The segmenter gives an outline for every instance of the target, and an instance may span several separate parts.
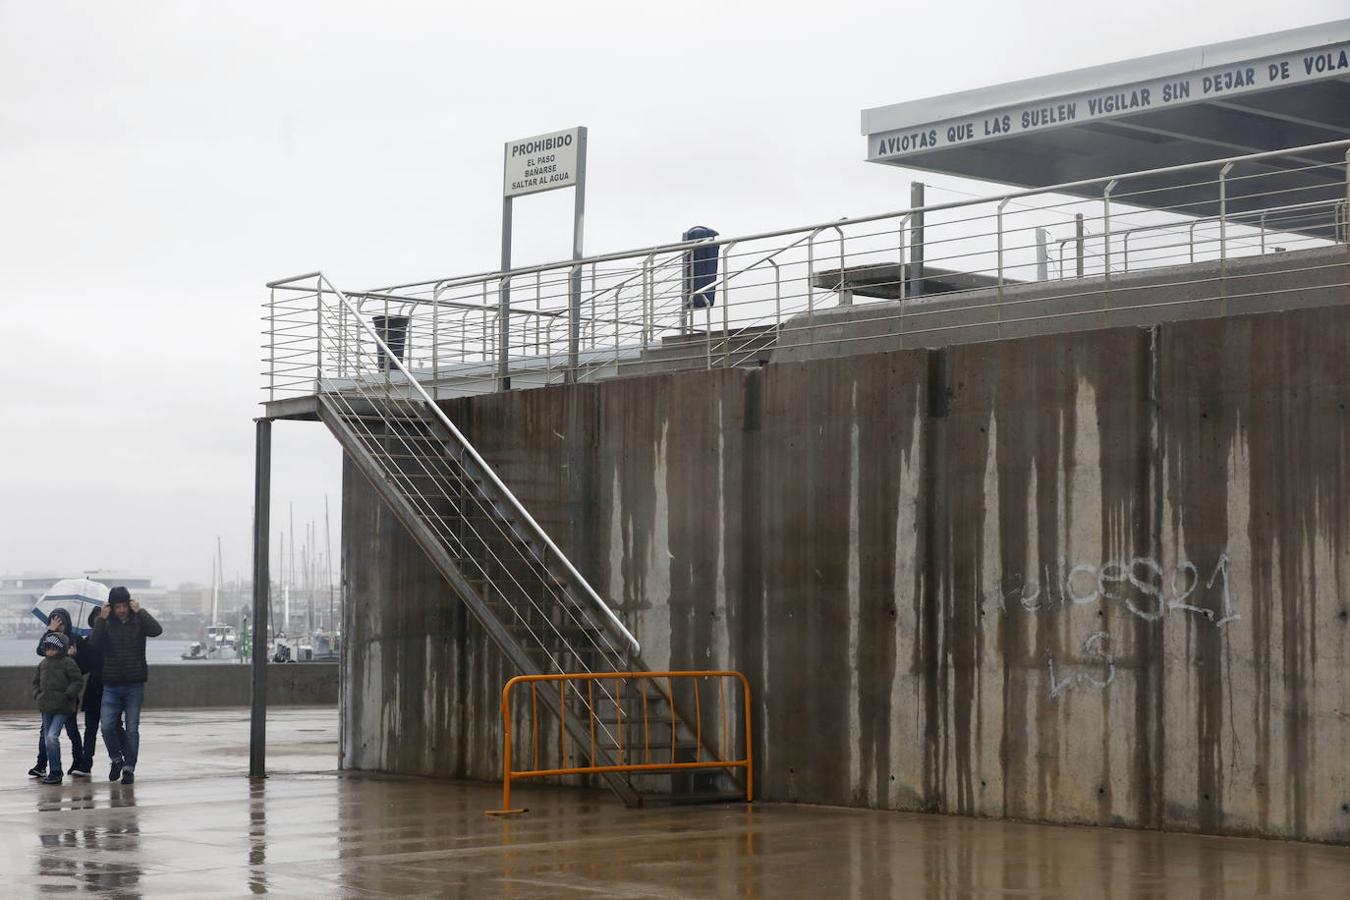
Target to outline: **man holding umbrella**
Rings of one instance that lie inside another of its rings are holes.
[[[119,585],[110,591],[107,604],[101,609],[95,623],[93,641],[103,656],[103,695],[99,718],[105,746],[112,762],[108,780],[129,784],[133,783],[139,748],[139,720],[148,673],[145,651],[145,640],[162,634],[162,626],[132,598],[125,587]],[[125,715],[121,734],[116,724]]]

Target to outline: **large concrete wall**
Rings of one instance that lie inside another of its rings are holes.
[[[1338,307],[770,365],[760,370],[662,375],[459,400],[446,407],[597,588],[623,610],[652,667],[738,667],[755,688],[757,784],[766,799],[1350,842],[1350,678],[1346,671],[1350,529],[1350,308]],[[359,475],[346,470],[343,559],[354,609],[348,628],[343,762],[351,767],[486,778],[500,777],[497,699],[509,671]]]

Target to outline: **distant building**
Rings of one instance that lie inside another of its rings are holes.
[[[208,616],[211,609],[212,589],[208,586],[190,582],[181,584],[177,588],[165,591],[160,608],[165,615],[197,615]]]
[[[166,592],[163,588],[154,587],[150,576],[123,573],[113,570],[88,570],[81,572],[30,572],[14,575],[0,575],[0,634],[41,631],[42,625],[30,612],[39,599],[57,582],[63,579],[82,576],[111,587],[121,585],[129,589],[133,597],[152,610],[161,609]]]

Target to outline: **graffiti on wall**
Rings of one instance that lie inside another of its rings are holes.
[[[1033,614],[1093,605],[1111,605],[1144,622],[1160,623],[1169,616],[1184,616],[1221,630],[1240,620],[1230,581],[1230,557],[1223,551],[1214,565],[1203,569],[1189,559],[1166,567],[1150,556],[1104,562],[1070,564],[1062,558],[1057,566],[1044,565],[1039,573],[1029,576],[1014,574],[1002,577],[985,595],[985,601],[1001,613],[1017,606]],[[1050,697],[1055,700],[1074,688],[1105,689],[1115,680],[1116,666],[1108,631],[1094,631],[1082,641],[1075,665],[1070,669],[1047,652],[1046,661]]]
[[[1184,559],[1168,570],[1152,557],[1142,557],[1101,563],[1080,563],[1070,566],[1062,559],[1056,569],[1047,564],[1038,575],[1026,576],[1015,574],[1003,578],[986,593],[1000,612],[1014,605],[1033,612],[1104,603],[1116,605],[1144,621],[1156,622],[1171,614],[1193,615],[1221,629],[1240,619],[1231,590],[1228,554],[1223,552],[1211,570],[1203,571],[1193,562]]]
[[[1047,651],[1047,662],[1049,678],[1049,694],[1052,699],[1056,699],[1069,690],[1077,686],[1100,689],[1105,689],[1114,681],[1116,672],[1114,658],[1110,650],[1110,635],[1103,631],[1097,631],[1087,636],[1081,644],[1080,658],[1086,662],[1085,668],[1064,675],[1062,670],[1057,676],[1055,658]]]

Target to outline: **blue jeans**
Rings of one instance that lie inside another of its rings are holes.
[[[82,756],[83,749],[78,726],[74,716],[67,717],[64,727],[70,739],[72,747],[72,764],[79,762]],[[42,725],[39,736],[36,768],[42,770],[48,768],[48,745],[47,738],[48,718],[49,714],[43,713],[42,718]],[[52,771],[59,771],[59,764]]]
[[[111,760],[121,760],[125,768],[134,770],[138,758],[139,740],[139,720],[143,702],[144,683],[120,684],[104,684],[100,715],[100,727],[107,752]],[[116,723],[125,715],[120,734]]]
[[[68,713],[42,713],[42,732],[44,737],[47,759],[49,766],[49,775],[59,777],[63,775],[60,747],[60,737],[67,724],[72,718]]]

